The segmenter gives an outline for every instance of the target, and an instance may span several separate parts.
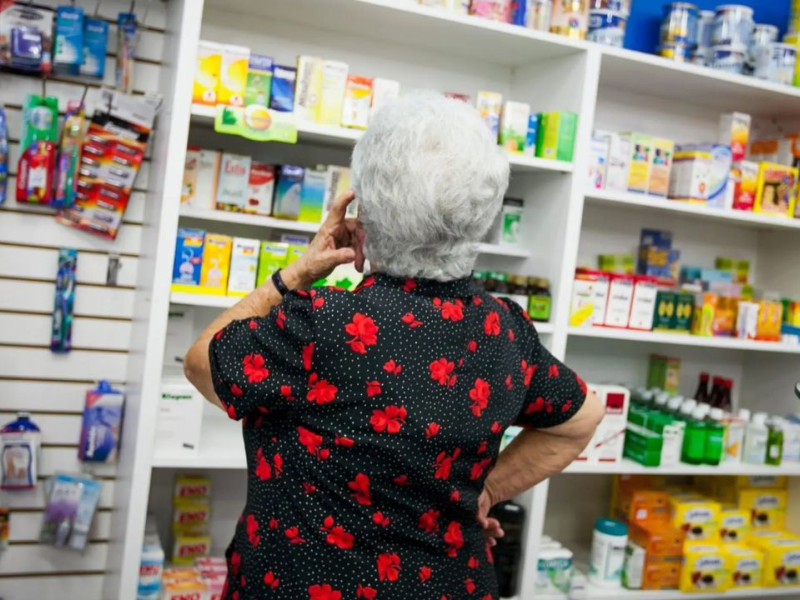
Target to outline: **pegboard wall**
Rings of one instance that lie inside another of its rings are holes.
[[[0,504],[10,508],[10,546],[0,557],[0,597],[4,600],[47,598],[92,600],[101,598],[111,528],[116,470],[110,467],[88,469],[104,485],[90,543],[83,555],[39,544],[38,540],[45,503],[44,481],[56,472],[86,472],[77,455],[85,391],[103,377],[124,389],[130,343],[145,204],[149,184],[150,158],[143,163],[117,240],[111,243],[55,222],[51,209],[15,204],[13,194],[20,151],[19,141],[24,99],[29,92],[57,96],[62,118],[67,101],[80,99],[87,85],[65,78],[54,77],[47,79],[0,72],[0,103],[7,113],[9,142],[9,191],[6,203],[0,207],[0,425],[13,419],[17,410],[29,411],[42,432],[38,489],[28,492],[0,492]],[[165,5],[157,0],[137,1],[134,8],[141,25],[135,65],[134,88],[136,94],[158,92],[165,22]],[[52,354],[49,348],[51,318],[54,304],[58,249],[64,247],[78,249],[72,351],[64,355]],[[104,83],[113,86],[117,13],[129,11],[132,3],[112,0],[78,0],[87,15],[96,15],[110,23]],[[111,255],[118,255],[121,266],[115,286],[106,284],[108,263]],[[87,116],[91,116],[100,83],[91,83],[86,98]],[[36,6],[53,8],[64,2],[38,0]]]

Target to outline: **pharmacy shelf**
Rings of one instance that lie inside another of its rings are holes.
[[[298,128],[298,143],[334,145],[347,147],[353,145],[363,134],[362,130],[320,125],[313,123],[299,123]],[[509,161],[513,172],[518,173],[544,172],[573,173],[573,163],[564,161],[545,159],[514,154],[509,154]],[[212,127],[214,121],[215,107],[192,105],[191,110],[193,124]]]
[[[643,474],[666,475],[708,475],[729,476],[748,475],[800,476],[800,463],[789,462],[777,467],[764,465],[732,464],[724,463],[718,466],[681,464],[669,467],[647,467],[626,458],[617,463],[589,464],[585,462],[574,462],[562,472],[568,474]]]
[[[743,211],[716,209],[702,205],[676,201],[654,196],[610,190],[588,190],[585,195],[586,201],[591,204],[601,206],[619,206],[634,210],[645,211],[662,211],[684,215],[688,218],[700,218],[745,227],[767,230],[800,230],[800,219],[787,218]]]
[[[534,322],[535,328],[538,334],[543,335],[549,335],[555,333],[555,326],[551,323],[546,323]]]
[[[605,589],[590,585],[585,596],[580,596],[586,600],[714,600],[723,600],[727,598],[750,598],[757,599],[779,597],[791,597],[795,599],[800,598],[800,587],[788,588],[755,588],[739,590],[732,590],[722,593],[684,593],[677,590],[642,591],[638,590],[614,589]],[[564,600],[564,595],[541,595],[536,598],[542,600]]]
[[[800,354],[800,345],[793,345],[776,342],[757,341],[723,337],[706,337],[687,334],[667,333],[608,328],[604,327],[569,327],[568,336],[576,338],[588,338],[657,344],[700,347],[744,351],[769,352],[791,354]]]
[[[173,304],[189,306],[228,308],[236,304],[242,298],[236,297],[210,295],[198,293],[190,293],[172,292],[170,295],[170,302]]]
[[[153,457],[153,468],[199,469],[245,469],[247,465],[240,425],[223,417],[218,416],[211,418],[206,417],[203,421],[199,448],[196,453],[184,453],[172,454],[160,452],[157,447]]]
[[[720,113],[732,111],[746,112],[752,115],[776,118],[783,117],[792,117],[800,111],[800,88],[775,83],[747,76],[727,73],[696,65],[672,61],[655,55],[604,46],[601,50],[602,55],[600,79],[601,86],[643,94],[677,102],[705,106]]]

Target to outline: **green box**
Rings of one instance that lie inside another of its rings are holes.
[[[633,275],[635,270],[635,260],[632,254],[603,254],[598,256],[598,264],[599,270],[615,273]]]
[[[266,56],[255,54],[251,54],[249,59],[244,98],[244,106],[259,105],[269,108],[272,82],[272,71],[273,63],[272,58]]]
[[[554,113],[541,113],[540,118],[536,154],[540,158],[572,162],[573,156],[577,125],[577,114],[570,112],[556,112]]]
[[[673,394],[677,393],[680,380],[680,359],[655,354],[650,357],[647,388],[658,388]]]
[[[676,302],[675,311],[673,319],[672,329],[676,331],[685,333],[690,331],[694,304],[694,295],[690,293],[678,293],[676,296]]]
[[[308,246],[305,245],[291,244],[288,249],[288,255],[286,265],[291,265],[307,252]]]
[[[677,302],[678,294],[674,292],[666,290],[658,290],[656,298],[656,304],[654,312],[653,331],[669,331],[673,329],[674,325],[674,319],[677,308]]]
[[[257,286],[261,286],[275,271],[286,266],[290,248],[289,244],[281,242],[265,242],[261,242],[257,275]]]

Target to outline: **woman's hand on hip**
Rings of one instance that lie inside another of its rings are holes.
[[[491,546],[495,546],[497,543],[496,539],[501,538],[505,535],[499,520],[488,516],[489,512],[492,507],[492,502],[487,491],[483,490],[478,499],[478,508],[477,519],[482,528],[485,541]]]
[[[297,281],[299,288],[309,288],[314,282],[328,276],[338,265],[354,262],[357,269],[362,272],[364,263],[363,248],[364,234],[357,220],[346,218],[347,207],[355,198],[354,191],[348,191],[334,201],[328,216],[311,242],[306,253],[296,262],[285,269],[292,278]]]

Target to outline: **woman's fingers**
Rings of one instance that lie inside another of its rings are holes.
[[[333,203],[325,224],[329,224],[335,227],[339,224],[344,221],[348,205],[355,199],[355,193],[353,190],[349,190],[338,197]]]

